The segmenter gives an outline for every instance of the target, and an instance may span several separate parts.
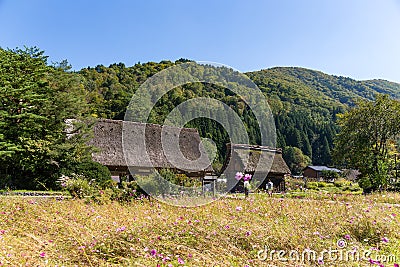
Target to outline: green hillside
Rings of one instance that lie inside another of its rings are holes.
[[[85,141],[90,135],[87,123],[77,123],[84,121],[90,121],[94,118],[124,119],[126,111],[132,97],[139,87],[150,77],[166,68],[190,61],[183,58],[174,62],[168,61],[141,63],[128,67],[121,63],[104,66],[89,67],[78,71],[72,71],[67,61],[49,64],[43,50],[32,48],[9,50],[0,49],[0,187],[47,189],[57,187],[56,181],[61,175],[90,165],[91,151]],[[334,76],[302,68],[284,67],[246,73],[258,86],[266,98],[272,110],[276,126],[277,144],[269,143],[283,148],[283,156],[294,173],[301,171],[305,164],[331,165],[335,163],[331,159],[334,138],[338,130],[336,123],[336,115],[343,112],[354,104],[357,99],[373,99],[376,93],[384,93],[398,99],[400,95],[400,84],[381,80],[358,81],[348,78]],[[231,108],[244,123],[251,144],[261,144],[259,125],[251,109],[240,96],[225,87],[244,87],[233,82],[237,77],[237,73],[225,67],[216,69],[200,65],[195,68],[188,67],[170,78],[179,79],[190,71],[202,80],[209,80],[209,83],[196,83],[186,84],[175,88],[159,99],[150,114],[148,122],[162,124],[173,109],[185,101],[199,97],[207,97],[221,101]],[[217,171],[225,160],[226,145],[229,141],[229,134],[220,124],[213,120],[201,118],[198,105],[194,103],[194,109],[190,113],[194,119],[188,122],[183,126],[197,128],[201,136],[212,139],[216,145],[218,153],[214,165]],[[234,135],[241,133],[232,122],[232,117],[223,112],[217,112],[217,119],[226,123]],[[75,119],[77,134],[66,137],[65,121]],[[140,102],[129,107],[129,112],[137,117],[137,111],[143,110],[147,104]],[[157,90],[161,92],[165,86],[161,86],[156,90],[144,93],[155,99]],[[215,110],[215,103],[206,105]],[[258,108],[264,109],[257,101]]]
[[[338,129],[335,124],[336,114],[341,113],[354,104],[356,100],[361,98],[372,99],[376,93],[383,93],[388,94],[395,98],[400,98],[400,84],[379,80],[359,81],[349,78],[330,75],[317,71],[302,68],[290,67],[279,67],[246,73],[258,86],[267,98],[274,115],[277,129],[277,146],[282,147],[299,147],[303,153],[312,159],[313,164],[327,165],[332,164],[330,155],[333,145],[333,139]],[[162,70],[171,66],[188,60],[181,59],[175,62],[165,61],[158,63],[150,62],[127,67],[122,63],[83,69],[79,72],[85,79],[85,84],[93,109],[95,116],[116,119],[123,119],[125,111],[131,97],[138,87],[149,77]],[[247,126],[251,143],[259,143],[258,129],[253,115],[245,105],[241,99],[228,90],[213,85],[203,84],[191,84],[175,89],[159,101],[154,111],[153,123],[162,123],[166,115],[175,107],[186,100],[200,96],[207,96],[223,101],[238,113]],[[217,144],[220,155],[218,159],[219,163],[223,162],[225,145],[228,140],[227,133],[216,123],[207,119],[196,119],[186,125],[197,128],[203,137],[212,138]]]

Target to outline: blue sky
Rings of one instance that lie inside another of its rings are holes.
[[[111,1],[71,0],[60,1],[50,0],[0,0],[0,48],[11,48],[29,46],[38,46],[50,56],[50,61],[68,60],[76,70],[83,67],[122,62],[129,66],[139,62],[170,60],[185,58],[201,61],[210,61],[229,65],[241,71],[259,70],[275,66],[298,66],[320,70],[327,73],[346,76],[358,79],[381,78],[400,82],[400,0],[291,0],[228,1],[208,0],[197,1],[163,0],[129,1],[115,0]]]

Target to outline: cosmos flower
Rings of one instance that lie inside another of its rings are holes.
[[[244,181],[249,181],[252,177],[252,175],[250,174],[245,174],[244,177]]]
[[[382,240],[382,242],[387,243],[389,242],[389,239],[385,237],[383,237]]]
[[[120,227],[122,228],[118,228],[117,227],[116,232],[121,232],[125,230],[127,228],[124,226]]]
[[[235,179],[239,181],[240,180],[243,178],[243,173],[241,172],[237,172],[235,176]]]
[[[181,259],[179,256],[178,259],[178,263],[180,264],[184,264],[186,263],[182,260],[184,259]]]

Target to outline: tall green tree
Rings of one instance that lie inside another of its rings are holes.
[[[293,174],[300,174],[304,168],[310,164],[311,164],[311,160],[308,156],[303,154],[303,152],[299,149],[300,148],[288,146],[284,148],[283,153],[283,157],[289,168]]]
[[[73,161],[88,157],[90,149],[84,144],[85,123],[75,123],[82,120],[88,110],[81,78],[76,74],[68,72],[68,64],[64,62],[58,66],[49,66],[43,52],[36,48],[6,50],[0,49],[0,183],[1,187],[8,186],[14,188],[37,189],[54,188],[60,171]],[[76,119],[69,121],[75,124],[76,134],[66,135],[67,119]]]
[[[357,169],[361,171],[360,181],[360,185],[368,191],[377,189],[385,186],[388,182],[388,170],[390,159],[389,154],[390,144],[397,139],[400,133],[400,102],[392,99],[387,95],[377,94],[375,101],[362,100],[358,102],[356,107],[345,113],[339,116],[338,123],[340,127],[340,131],[336,138],[335,142],[334,157],[336,161],[348,167]]]

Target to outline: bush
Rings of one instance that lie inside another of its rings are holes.
[[[285,184],[288,191],[297,191],[301,190],[304,186],[305,184],[304,180],[300,179],[290,178],[286,178],[285,180]]]
[[[163,169],[159,171],[160,178],[164,179],[167,181],[176,185],[188,187],[199,186],[201,185],[201,181],[199,179],[186,176],[185,174],[178,174],[168,169]]]
[[[97,183],[93,182],[89,182],[86,178],[75,174],[72,178],[64,176],[60,181],[62,185],[70,194],[74,198],[85,198],[98,204],[106,204],[112,201],[126,202],[130,202],[134,199],[140,199],[147,195],[145,191],[140,188],[136,181],[128,182],[123,182],[119,184],[113,181],[105,183],[104,182],[101,188]]]
[[[133,181],[129,182],[123,182],[113,189],[113,194],[111,199],[114,200],[121,202],[130,202],[135,199],[139,198],[143,198],[144,196],[148,196],[147,193],[140,188],[136,181]]]
[[[332,186],[332,184],[325,182],[317,182],[317,186],[320,188],[323,188]]]
[[[77,198],[82,198],[87,197],[92,195],[94,191],[93,187],[90,184],[88,180],[81,176],[77,175],[75,175],[75,176],[71,178],[63,176],[62,186],[69,192],[72,197]]]
[[[317,190],[318,186],[318,182],[309,182],[308,181],[307,186],[308,189]]]
[[[349,181],[342,179],[338,179],[340,180],[336,180],[334,183],[335,186],[338,187],[346,187],[351,186],[352,183]]]
[[[74,173],[84,176],[87,180],[91,181],[92,180],[96,181],[97,184],[101,186],[103,184],[111,180],[111,174],[108,168],[99,163],[92,161],[86,161],[77,164],[74,169]]]
[[[98,204],[107,204],[111,202],[115,193],[113,189],[111,188],[99,189],[97,188],[93,190],[93,195],[92,193],[91,198],[89,199]]]

